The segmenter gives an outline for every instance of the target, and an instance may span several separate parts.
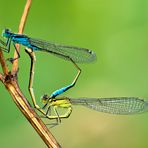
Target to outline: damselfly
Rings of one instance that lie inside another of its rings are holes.
[[[97,111],[107,113],[113,114],[128,115],[142,113],[148,111],[148,101],[146,101],[137,97],[124,97],[106,98],[77,98],[77,99],[65,97],[57,98],[52,98],[47,95],[44,95],[41,99],[42,103],[44,104],[43,109],[45,110],[46,114],[46,116],[50,119],[57,119],[57,124],[61,122],[61,118],[68,118],[70,115],[72,111],[72,105],[81,105]],[[60,114],[57,110],[62,108],[67,110],[65,112],[64,114]],[[53,111],[53,115],[52,116],[51,111]]]
[[[23,45],[29,49],[25,51],[28,53],[29,52],[30,53],[30,57],[34,59],[31,60],[30,81],[29,79],[29,91],[31,95],[34,107],[40,110],[39,107],[36,102],[33,89],[34,66],[35,60],[35,56],[34,51],[40,51],[49,53],[64,59],[72,62],[76,68],[77,68],[78,72],[72,83],[69,85],[57,90],[51,94],[51,97],[54,98],[58,95],[59,95],[66,91],[74,86],[79,76],[80,76],[81,70],[76,63],[82,63],[91,62],[95,60],[96,58],[96,54],[92,51],[88,49],[71,46],[56,44],[48,42],[38,39],[31,38],[25,35],[12,33],[9,29],[5,29],[2,34],[3,37],[7,38],[7,40],[8,41],[4,42],[1,40],[0,39],[0,43],[4,46],[0,48],[9,53],[11,44],[12,42],[18,55],[18,57],[14,59],[13,58],[9,58],[10,61],[12,61],[19,58],[20,56],[15,44],[19,44]],[[28,50],[31,49],[31,51]],[[31,54],[32,51],[32,56]]]

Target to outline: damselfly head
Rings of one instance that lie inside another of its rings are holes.
[[[41,97],[41,101],[43,104],[47,104],[45,103],[49,102],[51,102],[49,101],[53,99],[51,98],[46,94],[45,94]]]
[[[8,36],[9,38],[11,33],[10,30],[6,28],[6,29],[3,30],[2,35],[2,36],[7,38]]]

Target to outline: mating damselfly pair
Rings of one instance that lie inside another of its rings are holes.
[[[114,114],[120,114],[124,115],[140,113],[144,112],[148,110],[148,102],[142,99],[135,97],[126,97],[104,98],[79,98],[75,99],[66,97],[56,97],[71,88],[75,85],[80,75],[81,71],[81,70],[76,63],[86,63],[91,62],[96,60],[96,54],[91,50],[85,48],[81,48],[73,46],[69,46],[52,43],[37,39],[31,38],[25,35],[13,33],[8,29],[5,29],[2,34],[2,36],[6,38],[6,43],[1,40],[0,41],[1,45],[1,49],[9,53],[11,44],[12,42],[18,55],[18,57],[14,59],[10,58],[8,59],[12,62],[20,57],[19,52],[18,52],[15,44],[19,44],[24,46],[26,47],[25,51],[28,53],[31,58],[30,78],[29,81],[29,90],[33,103],[34,107],[38,110],[46,117],[50,119],[57,119],[58,122],[62,121],[61,120],[61,118],[65,118],[69,117],[72,111],[72,104],[77,105],[82,105],[98,111],[101,112],[109,113]],[[46,52],[52,54],[56,56],[72,62],[76,68],[77,68],[78,72],[72,83],[53,92],[50,96],[46,95],[41,96],[42,103],[45,105],[43,107],[39,107],[36,102],[36,101],[33,88],[34,68],[35,68],[35,55],[34,51],[39,51]],[[64,114],[60,114],[58,111],[59,108],[63,108],[67,110]],[[50,113],[52,109],[54,111],[54,115]]]

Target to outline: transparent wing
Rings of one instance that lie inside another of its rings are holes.
[[[147,111],[148,111],[148,102],[138,98],[132,97],[122,97],[120,98],[104,98],[100,99],[94,98],[89,98],[71,99],[70,100],[71,103],[77,105],[82,105],[87,107],[98,111],[101,112],[109,113],[114,114],[123,114],[121,115],[141,113]]]
[[[30,38],[29,39],[30,44],[38,48],[35,50],[39,50],[51,53],[52,54],[65,59],[66,60],[71,60],[68,58],[71,58],[74,62],[79,63],[91,62],[95,60],[96,60],[96,54],[92,51],[88,49],[82,48],[71,46],[67,46],[51,43],[41,40]]]

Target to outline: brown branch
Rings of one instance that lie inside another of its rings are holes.
[[[0,63],[2,67],[3,72],[6,76],[7,75],[9,70],[8,71],[8,66],[6,65],[6,61],[3,54],[1,47],[0,48]]]
[[[19,87],[17,80],[18,63],[18,59],[14,61],[13,65],[12,66],[12,70],[10,73],[5,61],[1,48],[0,50],[0,64],[1,64],[4,75],[0,74],[0,79],[3,83],[8,91],[12,97],[17,106],[27,119],[40,136],[44,142],[48,147],[56,148],[60,148],[61,147],[43,122],[39,117],[35,111],[31,106],[27,100],[22,93]],[[31,0],[27,0],[25,8],[20,22],[19,28],[19,32],[20,34],[23,32],[31,4]],[[14,54],[14,58],[16,58],[17,57],[17,53],[15,52]],[[20,48],[20,47],[18,44],[17,46],[18,52]]]
[[[27,0],[24,10],[24,11],[21,18],[18,32],[20,34],[22,34],[26,23],[27,17],[28,16],[31,5],[32,0]],[[18,70],[18,59],[14,61],[12,68],[12,73],[16,73]],[[14,54],[14,59],[18,57],[16,56],[18,56],[16,50]],[[19,53],[20,49],[20,45],[18,44],[16,46]]]
[[[28,120],[30,123],[40,136],[48,147],[57,148],[61,147],[60,146],[52,135],[49,131],[45,124],[43,122],[38,116],[34,110],[30,105],[26,98],[25,98],[20,90],[19,85],[18,87],[17,81],[15,75],[14,77],[10,74],[8,75],[7,75],[4,83],[6,88],[9,92],[11,96],[12,96],[14,101],[20,110]]]
[[[4,83],[4,79],[5,80],[3,75],[0,73],[0,80],[3,84]]]

